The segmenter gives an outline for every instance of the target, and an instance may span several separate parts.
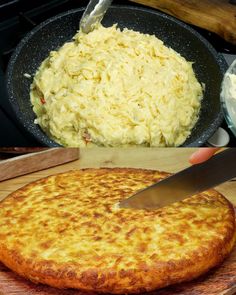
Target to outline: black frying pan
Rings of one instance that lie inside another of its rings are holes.
[[[203,100],[199,119],[190,136],[182,146],[200,146],[209,139],[220,125],[223,119],[220,103],[220,89],[222,78],[227,66],[224,60],[203,37],[185,24],[171,17],[150,9],[146,9],[128,6],[113,6],[108,11],[103,21],[104,26],[110,26],[116,22],[120,28],[127,28],[150,34],[154,34],[159,38],[163,40],[166,45],[171,47],[178,52],[188,60],[194,62],[193,68],[199,81],[205,83],[206,89]],[[24,77],[24,73],[28,73],[33,76],[40,64],[48,55],[50,51],[58,48],[65,42],[70,40],[79,28],[79,21],[83,12],[83,8],[66,12],[50,19],[42,23],[29,33],[20,43],[13,54],[8,66],[7,73],[7,90],[10,103],[21,125],[42,144],[48,146],[59,146],[53,140],[49,139],[47,135],[41,130],[39,126],[34,124],[35,115],[32,110],[29,96],[31,80]]]

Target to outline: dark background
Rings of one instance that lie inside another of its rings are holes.
[[[88,1],[82,0],[15,0],[0,0],[0,146],[40,146],[40,144],[23,130],[21,128],[16,120],[14,115],[8,103],[8,99],[5,90],[5,72],[10,57],[14,49],[19,42],[30,30],[43,21],[57,14],[74,8],[83,7],[87,5]],[[232,58],[236,57],[236,48],[219,37],[214,34],[199,28],[195,28],[215,47],[218,52],[226,53],[226,57]],[[228,128],[225,122],[221,125],[230,134],[230,146],[236,146],[236,140],[232,133]],[[114,0],[113,4],[142,6],[126,0]]]

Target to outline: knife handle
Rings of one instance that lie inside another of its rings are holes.
[[[236,177],[236,148],[228,148],[214,155],[213,157],[206,161],[200,164],[195,165],[192,167],[196,166],[196,169],[193,169],[193,172],[196,172],[196,177],[197,179],[199,175],[205,176],[208,180],[208,181],[212,182],[213,186],[217,185],[224,182]]]

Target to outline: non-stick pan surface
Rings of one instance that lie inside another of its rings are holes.
[[[199,81],[205,84],[206,89],[204,95],[199,119],[190,136],[182,146],[201,146],[214,133],[221,123],[223,118],[220,105],[220,88],[223,75],[227,67],[224,60],[203,37],[183,23],[171,17],[150,9],[146,9],[128,6],[112,6],[108,11],[103,21],[104,26],[110,26],[116,22],[120,28],[129,28],[143,33],[154,34],[159,38],[164,41],[165,45],[169,46],[178,52],[188,60],[194,62],[193,67]],[[83,8],[66,12],[48,20],[38,26],[27,35],[20,43],[13,54],[8,66],[7,73],[7,90],[10,103],[21,125],[42,144],[48,146],[57,146],[59,145],[49,138],[34,122],[35,116],[32,110],[29,93],[32,79],[28,79],[23,75],[27,73],[33,76],[43,60],[48,56],[50,51],[57,49],[66,42],[70,40],[79,28],[79,21],[83,12]]]

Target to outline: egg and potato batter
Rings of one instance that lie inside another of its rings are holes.
[[[31,101],[37,118],[35,122],[54,140],[64,146],[78,147],[91,146],[117,147],[128,146],[148,146],[152,147],[165,146],[180,146],[190,134],[197,120],[203,95],[202,87],[195,76],[191,63],[174,50],[165,46],[162,41],[153,35],[144,34],[127,29],[121,30],[115,25],[107,28],[100,25],[87,35],[80,31],[76,34],[71,42],[65,43],[58,51],[52,51],[36,72],[31,88]]]

